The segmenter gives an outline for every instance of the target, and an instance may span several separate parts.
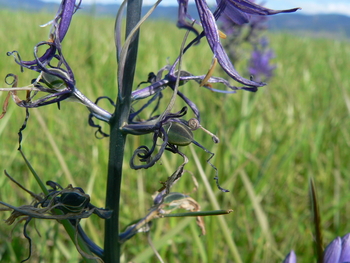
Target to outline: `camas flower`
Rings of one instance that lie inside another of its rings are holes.
[[[32,95],[30,100],[21,100],[17,97],[15,100],[18,106],[29,108],[38,107],[59,102],[71,96],[71,94],[75,88],[75,81],[73,72],[63,56],[61,48],[61,43],[67,32],[73,15],[80,5],[81,1],[80,0],[76,6],[76,0],[63,0],[60,5],[59,9],[54,19],[43,26],[51,25],[50,36],[48,41],[42,41],[35,45],[34,50],[34,60],[28,61],[22,60],[17,51],[8,52],[7,54],[15,57],[15,62],[21,66],[21,68],[26,68],[40,73],[37,79],[33,80],[30,86],[34,86],[34,91],[41,91],[48,94],[34,101],[32,99]],[[39,49],[43,47],[47,48],[43,54],[44,55],[39,56]],[[17,85],[17,76],[12,84]],[[15,92],[11,92],[12,96],[16,96]],[[51,84],[51,80],[57,84]],[[7,76],[14,76],[12,73]],[[57,66],[52,65],[57,64]]]
[[[221,15],[222,12],[226,14],[230,18],[237,24],[242,24],[247,23],[251,19],[251,15],[263,15],[261,16],[269,15],[273,15],[281,13],[288,13],[297,11],[300,8],[296,8],[284,10],[275,10],[269,9],[257,4],[253,3],[253,1],[245,0],[217,0],[218,5],[215,16],[217,17]]]
[[[222,68],[229,76],[238,82],[248,86],[259,87],[265,85],[264,83],[246,79],[240,76],[230,61],[220,41],[220,36],[216,21],[224,14],[238,24],[248,23],[250,15],[272,15],[280,13],[285,13],[294,12],[300,8],[296,8],[285,10],[272,10],[261,6],[246,0],[217,0],[218,5],[214,13],[210,10],[205,0],[195,0],[203,32],[197,36],[197,41],[201,38],[205,36],[212,51],[215,57]],[[187,14],[187,10],[188,0],[179,0],[179,9],[178,26],[181,27],[188,28],[192,26],[184,21]]]
[[[324,252],[323,261],[323,263],[345,263],[350,262],[350,233],[349,233],[342,237],[343,238],[338,237],[331,242],[326,248]],[[294,251],[291,251],[287,256],[283,262],[284,263],[296,263],[297,261]]]
[[[218,24],[220,30],[226,34],[226,40],[223,44],[225,49],[226,50],[231,61],[235,65],[241,59],[244,43],[248,43],[255,47],[255,45],[259,44],[261,40],[261,34],[268,29],[267,22],[269,18],[268,16],[255,15],[251,16],[249,22],[243,24],[239,24],[235,22],[228,16],[223,12],[220,17]],[[257,81],[262,81],[255,78],[253,78]],[[255,2],[255,0],[251,0],[251,2]]]
[[[285,263],[296,263],[296,256],[294,251],[292,250],[286,257],[284,261],[282,262]]]
[[[42,45],[47,44],[48,48],[42,56],[36,58],[35,60],[29,61],[15,60],[19,65],[39,72],[41,71],[41,66],[38,64],[44,65],[48,65],[55,56],[58,47],[59,49],[62,42],[67,32],[71,22],[74,13],[79,9],[82,0],[63,0],[60,5],[59,9],[54,19],[43,26],[51,25],[50,39],[46,42],[42,42],[37,45],[36,48]],[[13,54],[10,51],[9,55]],[[52,44],[48,44],[51,42]]]
[[[266,81],[272,77],[273,73],[273,70],[277,67],[274,65],[270,65],[270,61],[274,56],[274,54],[272,50],[268,48],[268,43],[266,39],[262,38],[259,45],[255,45],[251,55],[250,61],[249,62],[248,71],[251,76],[253,76],[256,81]]]
[[[341,238],[339,237],[338,237],[331,242],[326,248],[324,254],[324,263],[341,263],[350,262],[350,233]]]
[[[27,96],[26,100],[21,100],[17,95],[16,89],[12,89],[10,93],[18,106],[28,108],[34,108],[56,103],[59,105],[61,101],[69,99],[84,104],[90,111],[92,115],[101,120],[108,122],[111,117],[110,113],[100,108],[83,95],[77,88],[73,71],[66,60],[63,55],[61,44],[67,32],[74,14],[78,9],[82,0],[63,0],[60,5],[59,9],[54,19],[45,25],[51,25],[50,35],[49,40],[40,42],[34,46],[34,60],[29,61],[25,61],[21,59],[17,51],[8,52],[8,56],[13,55],[17,64],[22,68],[26,68],[38,72],[39,76],[33,80],[31,84],[26,87],[29,93],[33,91],[33,94]],[[17,87],[17,83],[18,77],[13,74],[8,74],[6,78],[6,83],[13,86],[13,88]],[[45,95],[36,99],[38,91],[44,93]],[[40,48],[48,48],[43,52],[39,52]],[[11,77],[15,78],[11,83],[7,79]],[[44,54],[39,57],[39,53]]]

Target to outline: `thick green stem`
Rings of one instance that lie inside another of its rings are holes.
[[[130,110],[131,96],[134,75],[136,63],[138,43],[138,35],[137,33],[129,47],[128,57],[127,57],[123,74],[123,80],[122,87],[119,87],[120,92],[117,99],[115,111],[110,121],[110,147],[106,196],[106,208],[113,210],[112,218],[106,220],[105,227],[104,254],[104,263],[119,263],[121,253],[119,239],[119,216],[120,194],[122,175],[122,169],[126,136],[126,135],[121,132],[120,127],[127,122]],[[128,0],[126,28],[126,37],[141,18],[141,12],[142,0]]]

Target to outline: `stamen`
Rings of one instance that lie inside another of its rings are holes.
[[[207,85],[207,82],[213,74],[214,71],[217,64],[217,58],[214,58],[212,62],[211,66],[207,73],[205,77],[200,84],[200,87],[205,86],[203,85]]]
[[[220,38],[225,39],[227,38],[226,34],[219,30],[218,29],[219,36]]]

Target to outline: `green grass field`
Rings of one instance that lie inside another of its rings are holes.
[[[233,209],[230,215],[205,218],[207,234],[201,237],[194,218],[160,219],[154,222],[151,234],[152,241],[165,262],[214,262],[221,263],[280,262],[292,248],[297,253],[299,262],[315,262],[313,228],[308,191],[309,177],[314,177],[319,197],[325,246],[336,237],[350,232],[349,182],[350,178],[350,80],[349,75],[350,43],[345,41],[294,36],[280,33],[269,35],[271,45],[277,55],[274,61],[277,65],[274,78],[256,93],[240,92],[230,95],[217,94],[199,87],[196,83],[181,87],[182,91],[196,103],[201,112],[203,126],[217,134],[221,142],[214,146],[210,137],[199,130],[195,132],[195,139],[216,155],[211,162],[218,168],[221,186],[231,191],[223,194],[215,187],[214,170],[205,162],[209,155],[197,147],[182,148],[190,160],[183,178],[172,190],[189,194],[200,203],[202,210]],[[65,186],[71,183],[84,189],[91,197],[91,202],[98,207],[104,207],[108,154],[108,139],[99,140],[94,137],[94,130],[87,123],[88,112],[83,106],[67,102],[61,104],[61,111],[54,105],[32,110],[27,129],[24,130],[23,151],[43,181],[54,180]],[[91,99],[104,95],[116,98],[116,73],[115,48],[113,40],[114,18],[95,18],[77,15],[63,43],[63,52],[74,72],[78,88]],[[155,166],[147,170],[135,171],[130,169],[128,162],[134,149],[143,144],[151,145],[151,136],[129,137],[125,159],[125,170],[122,185],[121,227],[145,215],[152,204],[152,195],[183,160],[167,152]],[[27,70],[22,74],[12,58],[5,55],[7,51],[18,50],[24,60],[31,60],[34,44],[47,39],[49,29],[38,27],[53,18],[45,14],[9,13],[1,10],[0,42],[0,75],[3,80],[8,73],[19,74],[19,86],[27,85],[37,75]],[[156,71],[176,58],[184,32],[177,29],[175,25],[164,22],[149,22],[142,28],[135,84],[145,80],[149,71]],[[0,122],[0,171],[4,170],[30,190],[39,193],[39,188],[18,152],[18,131],[25,117],[25,109],[17,107],[11,100],[7,114]],[[81,257],[58,222],[37,221],[29,225],[28,231],[33,241],[33,252],[30,262],[79,262]],[[28,256],[28,242],[22,236],[23,222],[14,228],[3,223],[11,213],[2,211],[0,230],[0,262],[19,262]],[[123,262],[157,262],[144,234],[138,234],[123,247]],[[204,41],[184,55],[183,68],[195,73],[205,73],[210,65],[212,56]],[[18,206],[31,203],[31,197],[13,184],[3,173],[0,177],[0,200]],[[103,245],[104,222],[95,216],[81,222],[87,232],[99,245]],[[194,184],[190,174],[198,179],[199,189],[193,193]],[[7,93],[0,93],[1,107]],[[239,72],[244,73],[244,63],[238,65]],[[174,110],[179,110],[182,105],[179,101]],[[165,32],[171,32],[165,37],[159,37]],[[2,80],[0,87],[8,87]]]

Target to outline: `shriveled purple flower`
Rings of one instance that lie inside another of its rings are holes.
[[[271,65],[271,59],[274,58],[274,52],[270,49],[268,47],[267,41],[264,37],[260,42],[260,45],[255,45],[250,58],[248,69],[249,74],[253,77],[254,80],[259,81],[266,81],[272,77],[273,76],[273,72],[276,67],[275,65]]]
[[[56,103],[60,104],[61,100],[72,99],[85,105],[96,118],[108,122],[111,116],[111,114],[97,106],[87,98],[77,89],[73,71],[66,60],[63,55],[61,44],[67,32],[71,22],[73,14],[77,11],[81,3],[81,0],[63,0],[60,5],[59,9],[54,19],[45,25],[51,24],[50,37],[48,41],[42,41],[35,45],[34,50],[34,60],[30,61],[25,61],[21,59],[17,51],[8,52],[8,55],[13,55],[16,61],[22,68],[26,68],[38,72],[39,76],[35,79],[26,88],[34,93],[23,100],[20,99],[15,91],[11,91],[11,94],[18,106],[29,108],[34,108]],[[17,76],[9,73],[5,80],[10,85],[16,88],[17,82]],[[39,91],[45,94],[44,96],[34,99]],[[14,77],[14,80],[10,83],[7,78]],[[42,48],[46,48],[46,52],[38,52]]]
[[[200,125],[200,113],[196,105],[182,93],[178,89],[184,85],[188,81],[193,80],[208,88],[211,83],[222,83],[231,89],[227,91],[221,90],[214,90],[220,92],[233,93],[240,89],[245,89],[255,91],[255,87],[242,87],[238,88],[230,85],[229,82],[223,79],[205,75],[197,76],[183,70],[176,70],[177,61],[171,66],[166,66],[159,70],[158,74],[150,73],[147,81],[142,81],[138,87],[142,84],[150,84],[149,86],[135,90],[131,95],[132,101],[137,101],[148,98],[150,99],[138,109],[134,107],[128,118],[128,123],[122,126],[121,130],[126,134],[140,135],[153,134],[153,144],[150,148],[144,145],[141,146],[136,149],[130,161],[130,167],[134,169],[148,168],[154,165],[161,157],[165,150],[181,156],[186,159],[185,155],[179,150],[179,146],[186,146],[192,143],[204,150],[210,155],[207,161],[213,168],[216,173],[214,178],[218,187],[221,191],[227,192],[227,190],[220,187],[218,181],[217,168],[209,160],[215,155],[193,139],[193,131],[200,128],[208,134],[211,135],[214,142],[218,143],[219,139],[213,134]],[[162,91],[168,87],[173,90],[173,95],[166,110],[160,114],[154,115],[158,109],[159,103],[163,96]],[[183,107],[180,111],[173,113],[171,111],[174,105],[175,100],[175,96],[179,96],[189,107],[196,117],[189,120],[182,118],[186,115],[188,107]],[[140,116],[144,109],[149,108],[151,104],[155,105],[150,116],[146,119]],[[164,71],[169,71],[163,78]],[[161,142],[159,149],[157,149],[159,144],[159,138]],[[92,122],[94,127],[100,128]]]
[[[246,0],[218,0],[218,5],[214,13],[209,8],[205,0],[195,0],[203,31],[197,38],[199,39],[204,36],[206,36],[209,45],[214,55],[220,65],[227,74],[236,81],[248,86],[260,87],[264,85],[264,83],[254,81],[246,79],[240,76],[232,64],[220,41],[219,32],[216,22],[221,16],[223,13],[237,24],[247,23],[249,21],[250,15],[271,15],[281,13],[295,12],[298,8],[286,10],[271,10]],[[184,23],[187,12],[187,8],[188,0],[178,0],[181,11],[178,19],[181,23],[178,23],[180,26],[186,24],[186,29],[191,25]]]
[[[210,76],[209,78],[205,75],[196,76],[187,71],[181,70],[179,75],[176,69],[178,58],[172,66],[169,65],[161,68],[156,75],[150,72],[148,80],[141,83],[142,84],[151,84],[146,87],[137,89],[131,93],[131,97],[132,101],[137,101],[148,98],[150,99],[139,109],[131,113],[129,117],[129,124],[123,127],[124,132],[137,135],[155,132],[154,146],[158,137],[166,139],[168,138],[161,135],[165,133],[163,132],[161,127],[166,124],[174,121],[183,123],[185,121],[178,119],[186,113],[187,108],[175,114],[166,114],[161,116],[160,120],[158,116],[152,116],[146,120],[141,121],[137,121],[138,115],[146,108],[150,106],[153,102],[158,101],[158,102],[152,112],[156,111],[160,100],[162,97],[162,91],[167,88],[174,90],[176,85],[177,78],[179,78],[179,85],[181,87],[189,81],[194,81],[200,84],[205,80],[207,80],[202,85],[203,87],[215,92],[226,93],[235,93],[239,90],[246,90],[254,92],[256,91],[256,87],[247,86],[239,87],[233,86],[226,80],[222,78]],[[181,91],[177,90],[176,94],[185,102],[192,111],[200,124],[200,113],[195,103],[185,96]],[[226,86],[229,90],[222,90],[211,87],[212,83],[220,83]],[[160,150],[163,151],[167,142],[164,141]],[[152,164],[160,158],[160,155],[155,155],[158,159],[154,158]],[[163,76],[165,71],[169,72]],[[131,167],[136,167],[133,163]],[[145,167],[143,164],[141,168]],[[145,162],[147,160],[143,158]]]
[[[22,66],[39,72],[41,71],[41,65],[47,66],[55,56],[58,47],[60,49],[60,44],[63,40],[67,32],[72,19],[73,14],[79,9],[82,0],[63,0],[60,5],[59,9],[54,19],[45,25],[52,25],[49,41],[40,43],[35,47],[37,48],[42,45],[47,44],[48,48],[42,56],[36,58],[35,60],[29,61],[16,60],[17,63]]]
[[[21,59],[17,51],[8,52],[8,55],[14,55],[16,63],[23,67],[40,73],[37,79],[32,83],[35,88],[41,91],[49,94],[42,97],[34,101],[32,99],[17,104],[20,106],[28,108],[38,107],[59,102],[70,97],[75,88],[75,81],[73,72],[63,56],[61,48],[61,44],[68,30],[73,15],[80,5],[81,1],[80,0],[76,6],[76,0],[63,0],[60,5],[59,9],[54,19],[45,25],[51,24],[50,39],[46,41],[39,42],[34,48],[34,60],[29,61],[25,61]],[[55,85],[51,85],[50,81],[47,81],[46,78],[60,82],[59,86]],[[42,48],[46,48],[45,52],[38,52]],[[44,53],[44,54],[39,56],[39,53]]]
[[[153,144],[151,148],[149,148],[146,146],[141,146],[136,149],[130,161],[131,168],[136,169],[148,168],[154,165],[161,157],[164,151],[168,150],[174,153],[182,154],[177,150],[177,145],[173,144],[169,138],[168,134],[170,128],[173,123],[178,123],[187,127],[185,120],[181,119],[187,112],[187,107],[183,107],[181,111],[174,113],[169,113],[153,116],[151,116],[148,120],[144,121],[138,121],[132,120],[141,112],[137,110],[136,115],[132,114],[128,124],[122,127],[123,132],[130,134],[137,135],[141,135],[153,133]],[[163,141],[157,153],[155,154],[157,143],[158,137]],[[135,161],[138,158],[141,164],[136,164]]]
[[[181,70],[180,74],[179,76],[176,68],[178,62],[178,58],[173,65],[164,67],[158,71],[157,75],[152,74],[154,77],[143,83],[150,83],[150,85],[144,88],[136,90],[132,92],[132,101],[144,99],[155,95],[163,90],[168,87],[174,89],[176,82],[177,78],[179,77],[179,82],[180,86],[191,80],[201,84],[207,76],[205,75],[194,75],[187,71]],[[205,88],[215,92],[222,93],[235,93],[239,90],[246,90],[254,92],[256,91],[256,88],[249,86],[238,87],[232,85],[226,80],[222,78],[218,77],[211,76],[201,85]],[[194,108],[192,102],[187,98],[178,90],[178,94],[190,107],[190,108],[196,112],[197,109]],[[211,84],[219,83],[225,85],[229,90],[224,90],[214,89]],[[164,77],[162,76],[165,71],[169,71]]]

